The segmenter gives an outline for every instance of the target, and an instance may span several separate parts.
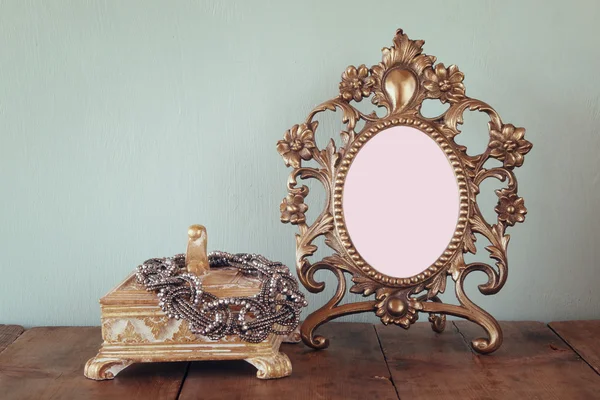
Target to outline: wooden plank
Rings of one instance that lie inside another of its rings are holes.
[[[600,378],[544,324],[539,322],[513,322],[501,323],[504,333],[504,345],[492,355],[476,355],[470,348],[470,339],[483,336],[483,330],[470,322],[461,321],[450,325],[443,334],[434,334],[427,323],[415,324],[406,332],[396,327],[377,326],[377,330],[399,398],[424,399],[436,398],[453,399],[595,399],[600,391]]]
[[[242,361],[208,362],[193,362],[179,399],[271,399],[370,399],[398,399],[389,377],[389,373],[382,354],[374,328],[371,324],[348,323],[329,323],[321,328],[322,334],[330,339],[330,346],[327,350],[315,351],[302,344],[293,344],[282,345],[281,350],[288,355],[292,362],[293,372],[290,377],[274,380],[260,380],[256,378],[256,369]]]
[[[0,397],[4,400],[15,399],[103,399],[107,398],[124,399],[176,399],[180,387],[185,374],[187,363],[153,364],[139,364],[133,365],[121,372],[113,381],[92,381],[84,377],[83,370],[86,361],[95,355],[101,343],[100,327],[44,327],[27,330],[10,346],[0,354],[0,386],[2,392]]]
[[[600,336],[600,320],[588,320],[586,321],[569,321],[553,322],[549,324],[550,328],[557,334],[585,360],[596,372],[600,374],[600,343],[598,339]]]
[[[23,326],[13,325],[0,325],[0,354],[9,345],[21,335],[24,330]]]

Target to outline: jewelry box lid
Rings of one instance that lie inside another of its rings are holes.
[[[210,271],[202,276],[203,289],[221,298],[239,296],[252,296],[260,292],[261,282],[258,278],[245,276],[234,268],[218,268]],[[131,273],[125,280],[99,300],[101,305],[151,305],[156,306],[158,303],[158,299],[155,293],[146,291],[143,286],[138,284],[136,280],[135,273]]]

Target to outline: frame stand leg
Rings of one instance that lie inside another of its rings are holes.
[[[446,324],[446,314],[440,314],[430,313],[428,319],[432,326],[432,330],[437,333],[441,333],[445,330]],[[433,302],[440,303],[444,304],[438,296],[434,296],[431,300]]]

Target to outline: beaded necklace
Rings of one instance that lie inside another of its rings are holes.
[[[136,279],[149,291],[156,291],[159,298],[159,305],[169,318],[181,319],[189,323],[190,331],[217,341],[226,335],[238,335],[242,340],[253,343],[258,343],[266,339],[269,334],[286,335],[290,333],[298,326],[301,309],[307,305],[304,294],[300,291],[296,280],[285,265],[267,259],[260,255],[252,254],[231,254],[223,252],[210,252],[207,257],[211,268],[234,267],[245,275],[255,276],[262,282],[261,291],[254,296],[221,298],[203,290],[201,278],[185,270],[185,256],[181,254],[171,257],[150,259],[137,267]]]

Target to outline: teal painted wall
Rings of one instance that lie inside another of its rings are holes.
[[[490,298],[475,294],[474,298],[500,319],[548,319],[599,318],[600,180],[600,58],[597,29],[600,3],[591,1],[236,1],[0,1],[0,322],[28,325],[78,325],[99,324],[98,299],[146,258],[185,251],[187,225],[201,222],[208,227],[210,249],[258,253],[293,264],[295,227],[279,223],[279,207],[288,173],[274,146],[288,127],[302,120],[314,105],[337,94],[338,77],[348,64],[377,64],[381,47],[390,45],[395,29],[401,27],[413,38],[426,39],[425,51],[446,64],[456,63],[466,75],[467,94],[491,103],[507,122],[526,127],[534,148],[518,173],[520,191],[530,211],[527,222],[511,230],[509,280],[502,293]],[[487,142],[484,115],[468,116],[462,142],[477,150]],[[310,296],[312,309],[323,303],[334,289],[332,278],[323,273],[329,288],[323,297]],[[338,131],[339,121],[332,117],[321,122],[321,133]],[[485,212],[493,216],[493,183],[484,197]],[[312,215],[323,195],[314,185]],[[484,277],[472,277],[468,282],[470,294]],[[354,316],[354,320],[375,320],[374,316]]]

